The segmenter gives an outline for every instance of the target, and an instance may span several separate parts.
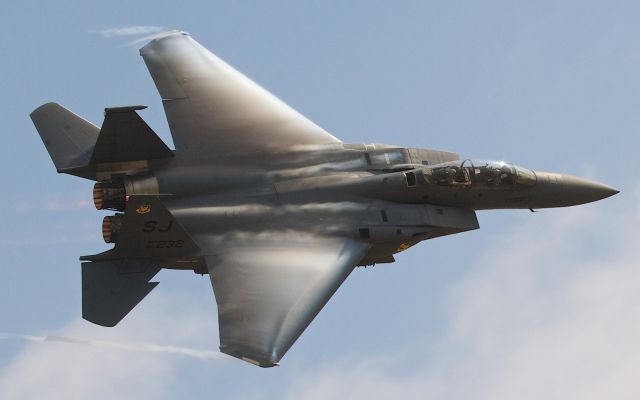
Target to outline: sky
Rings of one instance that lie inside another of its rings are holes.
[[[0,82],[4,145],[0,149],[3,183],[0,232],[0,399],[154,398],[309,399],[339,398],[492,399],[637,399],[640,395],[637,367],[640,363],[640,264],[637,260],[640,187],[636,154],[640,144],[640,45],[639,4],[631,1],[510,1],[462,2],[300,1],[104,2],[69,1],[61,3],[24,1],[4,4],[0,19]],[[424,242],[398,256],[397,263],[356,270],[276,368],[264,369],[218,354],[217,314],[209,279],[186,271],[162,271],[156,278],[161,284],[115,328],[98,327],[80,319],[80,256],[105,251],[99,226],[103,215],[91,203],[92,182],[57,173],[27,114],[45,102],[56,101],[100,126],[104,107],[145,104],[141,115],[166,143],[172,144],[159,96],[137,51],[149,34],[166,29],[184,29],[205,46],[346,143],[378,143],[456,151],[464,158],[506,160],[528,168],[573,174],[605,182],[622,192],[603,201],[566,210],[479,212],[480,230]],[[55,340],[55,336],[78,339],[76,343]]]

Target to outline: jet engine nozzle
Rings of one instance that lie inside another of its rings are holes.
[[[124,183],[122,180],[113,180],[109,181],[103,181],[95,183],[93,190],[93,199],[96,209],[101,210],[123,211],[126,204],[126,191]]]
[[[122,226],[123,218],[123,214],[116,214],[112,216],[104,216],[102,224],[102,232],[103,238],[106,243],[115,243],[118,233]]]

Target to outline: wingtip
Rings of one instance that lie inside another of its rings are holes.
[[[280,366],[279,360],[266,357],[260,357],[258,354],[248,353],[242,350],[239,350],[237,346],[221,345],[218,349],[223,353],[246,362],[259,367],[264,368],[268,368]]]
[[[154,44],[167,38],[173,37],[186,36],[192,36],[188,32],[180,30],[174,29],[175,30],[170,30],[158,33],[152,36],[147,44],[140,48],[140,54],[142,55],[146,48]]]
[[[41,105],[36,108],[29,114],[32,119],[36,115],[41,112],[52,109],[53,108],[58,108],[63,107],[57,103],[53,102],[48,102]]]

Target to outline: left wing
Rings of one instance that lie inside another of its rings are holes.
[[[214,246],[221,250],[215,255],[207,256],[206,260],[218,307],[221,351],[228,354],[263,367],[275,366],[331,297],[364,255],[369,247],[366,243],[344,238],[321,238],[289,233],[271,233],[223,239]]]
[[[338,139],[315,124],[216,56],[193,39],[186,32],[172,31],[158,35],[139,51],[142,56],[161,96],[174,143],[177,151],[197,151],[213,160],[225,156],[242,156],[257,153],[262,157],[274,152],[279,153],[294,146],[341,143]]]

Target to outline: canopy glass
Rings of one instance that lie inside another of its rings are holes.
[[[531,170],[522,168],[515,165],[499,161],[480,161],[464,160],[451,162],[435,165],[425,169],[425,177],[429,183],[445,186],[456,186],[460,185],[464,186],[505,187],[531,187],[535,185],[537,180],[535,173]]]

